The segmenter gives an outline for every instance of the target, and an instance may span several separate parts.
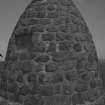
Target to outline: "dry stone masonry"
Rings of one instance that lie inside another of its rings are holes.
[[[91,103],[95,102],[103,93],[101,87],[102,89],[102,84],[100,76],[98,70],[98,59],[95,46],[93,41],[92,36],[85,22],[80,13],[74,4],[72,0],[33,0],[27,7],[23,13],[18,21],[10,38],[8,45],[7,53],[5,61],[5,65],[4,69],[1,74],[0,83],[0,96],[12,103],[17,103],[21,105],[86,105],[86,102]]]

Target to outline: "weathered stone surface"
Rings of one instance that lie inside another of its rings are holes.
[[[69,52],[65,51],[67,52],[56,52],[52,53],[52,60],[55,62],[62,62],[68,60],[69,54]]]
[[[22,73],[25,74],[26,74],[32,71],[32,65],[30,61],[24,61],[22,67]]]
[[[57,73],[53,74],[51,79],[51,83],[55,84],[62,83],[64,79],[63,76],[63,74],[61,73]]]
[[[104,105],[105,103],[105,95],[104,95],[99,99],[95,101],[97,102],[94,102],[94,105]]]
[[[45,86],[41,86],[40,89],[40,94],[43,96],[53,96],[54,92],[53,94],[53,86],[51,85],[43,85]]]
[[[79,75],[81,79],[85,81],[89,81],[93,76],[93,73],[88,71],[87,71],[83,73],[82,73]]]
[[[75,86],[74,85],[74,90],[78,92],[84,92],[88,90],[89,86],[88,87],[88,82],[81,80],[77,80]]]
[[[21,83],[23,83],[24,82],[23,75],[17,75],[16,82]]]
[[[45,105],[71,105],[71,98],[69,96],[63,95],[57,95],[55,96],[47,97],[45,103]]]
[[[41,73],[40,73],[38,77],[39,84],[45,84],[49,83],[50,79],[49,81],[49,76],[47,74]]]
[[[63,94],[65,95],[69,95],[70,96],[74,94],[73,87],[70,85],[72,84],[66,83],[64,85],[63,83],[62,90]]]
[[[62,85],[61,84],[57,84],[55,85],[54,86],[54,95],[60,95],[62,92]]]
[[[32,73],[29,73],[27,76],[27,81],[30,83],[34,83],[34,85],[37,81],[37,77],[36,74]]]
[[[65,74],[65,79],[69,82],[74,82],[78,79],[78,75],[76,71],[69,71],[65,72],[64,76]]]
[[[82,93],[82,96],[84,100],[89,102],[93,102],[98,99],[101,95],[97,89],[91,89],[87,91]]]
[[[15,82],[11,83],[13,82],[9,83],[8,81],[7,86],[7,91],[13,93],[17,93],[18,90],[18,86]]]
[[[96,88],[97,86],[97,84],[95,78],[93,78],[91,79],[89,85],[90,83],[90,88]]]
[[[32,29],[29,29],[33,32],[44,32],[44,28],[45,30],[44,26],[40,25],[34,25],[29,27]]]
[[[16,46],[18,49],[22,49],[30,47],[32,44],[32,33],[26,32],[28,33],[25,32],[23,33],[19,33],[19,35],[16,35],[15,38],[15,42]],[[24,40],[24,41],[23,42],[23,40]]]
[[[75,93],[74,95],[73,93],[72,100],[72,105],[80,105],[83,104],[81,105],[85,104],[81,94],[79,93]]]
[[[36,57],[35,61],[39,63],[40,62],[45,63],[49,61],[50,59],[48,55],[40,55]]]
[[[87,99],[91,101],[98,99],[96,97],[98,93],[92,89],[98,87],[99,91],[101,87],[100,83],[96,85],[92,78],[91,72],[94,71],[97,75],[98,67],[98,59],[95,46],[93,41],[92,36],[85,22],[80,13],[72,1],[73,0],[33,0],[27,7],[24,12],[20,17],[9,40],[7,52],[5,62],[5,66],[3,71],[1,74],[1,78],[2,82],[0,82],[0,89],[4,91],[0,93],[0,95],[7,98],[11,97],[9,100],[15,100],[17,103],[16,97],[18,99],[16,96],[17,94],[14,95],[8,94],[8,97],[6,95],[7,89],[8,87],[8,91],[15,93],[15,86],[19,86],[19,93],[24,96],[28,94],[36,96],[38,95],[47,96],[48,100],[45,105],[71,105],[71,97],[68,95],[72,94],[70,84],[74,86],[73,90],[77,92],[73,95],[72,100],[73,105],[83,102],[80,93],[84,93],[88,91],[88,86],[90,90],[85,96],[89,98]],[[34,97],[24,98],[24,105],[44,105],[42,101],[37,99]],[[13,81],[15,81],[17,85],[14,85]],[[11,83],[7,85],[7,81]],[[62,83],[67,82],[67,85]],[[52,97],[53,94],[57,97]],[[51,86],[52,83],[55,86]],[[59,93],[62,96],[58,96]],[[25,84],[29,86],[28,88]]]
[[[57,71],[58,68],[56,63],[54,62],[49,62],[49,63],[45,65],[45,71],[48,72],[53,72]]]
[[[55,38],[55,34],[53,33],[43,33],[45,34],[41,34],[41,39],[44,41],[53,41]]]
[[[27,96],[24,100],[24,105],[44,105],[44,100],[43,102],[42,98],[38,98],[34,96]]]
[[[71,43],[67,41],[63,41],[59,42],[59,50],[62,51],[70,51],[71,45]]]
[[[49,44],[47,50],[48,53],[55,52],[56,50],[56,43],[54,42],[49,42]]]
[[[56,10],[57,8],[55,4],[49,4],[47,7],[47,11],[51,12]]]
[[[58,27],[52,24],[50,26],[49,24],[46,28],[46,31],[49,32],[58,32]]]
[[[29,88],[25,85],[23,85],[23,86],[19,88],[19,90],[18,94],[21,95],[25,96],[29,94],[30,92]]]
[[[33,43],[32,50],[35,54],[35,52],[38,53],[44,53],[46,51],[46,47],[45,43],[38,41],[34,41]]]

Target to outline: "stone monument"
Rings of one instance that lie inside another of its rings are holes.
[[[75,5],[72,0],[33,0],[27,7],[21,16],[15,27],[13,32],[9,40],[4,69],[2,72],[0,81],[0,96],[3,97],[10,102],[17,103],[21,105],[86,105],[86,103],[92,103],[96,101],[103,93],[101,89],[102,87],[102,82],[99,74],[98,65],[98,59],[97,55],[96,50],[92,36],[88,28],[86,23]]]

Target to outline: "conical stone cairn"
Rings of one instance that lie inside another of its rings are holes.
[[[27,7],[21,16],[14,29],[9,41],[6,58],[5,59],[5,66],[1,76],[0,89],[0,96],[11,102],[15,103],[19,103],[21,105],[86,105],[86,103],[92,103],[96,101],[102,94],[102,82],[99,74],[98,65],[98,59],[96,49],[93,40],[92,36],[85,22],[77,8],[74,4],[72,0],[33,0]]]

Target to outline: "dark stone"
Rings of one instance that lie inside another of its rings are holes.
[[[0,83],[0,89],[5,90],[7,90],[7,81],[5,81],[1,80]]]
[[[86,63],[86,62],[85,58],[82,57],[78,59],[77,60],[75,69],[76,68],[78,72],[78,74],[80,70],[84,68],[84,66]]]
[[[0,89],[0,97],[4,97],[2,98],[7,99],[7,91],[3,89]]]
[[[3,70],[2,72],[1,70],[1,75],[0,76],[2,77],[0,77],[2,81],[7,81],[7,70]]]
[[[52,75],[51,83],[52,82],[54,84],[62,83],[63,81],[63,74],[61,73],[56,73]]]
[[[62,32],[57,32],[56,35],[56,41],[64,41],[66,39],[66,35],[68,35]]]
[[[18,94],[21,95],[25,96],[29,94],[30,92],[30,88],[29,90],[28,86],[24,85],[20,87],[19,90]]]
[[[21,75],[17,75],[16,81],[19,83],[23,83],[24,79],[23,81],[23,76]]]
[[[32,58],[29,52],[23,52],[19,54],[18,55],[20,60],[25,61],[26,60],[30,60]]]
[[[62,85],[61,84],[57,84],[55,85],[54,86],[54,95],[58,95],[56,94],[60,95],[62,91]]]
[[[81,43],[77,43],[73,45],[73,49],[77,52],[79,52],[83,49],[82,48],[80,44]]]
[[[35,4],[36,3],[32,4],[32,7],[31,7],[33,11],[38,12],[45,10],[46,3],[37,3]],[[44,1],[42,0],[35,0],[38,1]],[[35,2],[34,0],[33,2]],[[35,8],[32,8],[33,7]],[[29,12],[30,12],[30,11],[29,10]]]
[[[92,78],[89,83],[90,84],[90,88],[94,88],[93,89],[97,87],[97,83],[95,79],[96,78]]]
[[[1,100],[0,103],[0,105],[9,105],[9,103],[5,100]]]
[[[18,90],[18,86],[15,82],[11,83],[13,82],[9,83],[8,81],[7,86],[7,91],[13,93],[17,93]]]
[[[69,51],[69,50],[71,46],[69,42],[67,41],[62,41],[60,42],[59,43],[59,50],[62,51]]]
[[[33,43],[32,50],[31,52],[38,53],[42,53],[46,51],[46,47],[44,43],[38,41],[34,41]]]
[[[105,105],[105,96],[102,96],[100,99],[96,100],[97,101],[93,104],[96,105]]]
[[[91,78],[91,74],[92,76],[91,72],[85,71],[87,72],[83,72],[85,73],[80,74],[80,78],[85,81],[89,81]]]
[[[88,33],[89,31],[88,27],[86,25],[80,24],[78,28],[78,31]]]
[[[50,52],[55,52],[56,50],[56,43],[54,42],[50,42],[48,46],[47,50],[48,54]]]
[[[75,82],[78,78],[77,72],[75,71],[67,71],[69,72],[65,72],[65,79],[69,82]]]
[[[49,62],[49,63],[45,65],[45,71],[48,72],[53,72],[57,71],[58,67],[57,69],[57,64],[53,62]]]
[[[73,93],[74,92],[72,86],[69,84],[63,84],[62,89],[63,94],[66,95],[70,95],[70,97]]]
[[[27,77],[27,81],[30,83],[36,83],[37,81],[37,76],[33,73],[29,73]]]
[[[58,27],[54,25],[49,25],[46,27],[46,31],[51,32],[58,32]]]
[[[16,79],[17,74],[11,71],[9,72],[8,73],[8,78],[7,78],[9,82],[14,82]]]
[[[41,12],[37,12],[35,17],[38,18],[45,18],[46,14],[45,11],[39,11]]]
[[[90,89],[87,91],[82,93],[82,96],[85,101],[92,102],[96,101],[101,95],[100,94],[98,90],[96,89]]]
[[[83,99],[81,94],[80,93],[76,93],[72,95],[72,105],[84,105],[85,103]]]
[[[45,17],[50,18],[58,18],[58,12],[56,11],[52,11],[54,12],[47,12],[47,16]]]
[[[24,105],[39,105],[39,101],[41,101],[33,96],[29,96],[25,98],[24,101]],[[42,103],[42,105],[43,105],[43,104]]]
[[[34,32],[44,32],[44,26],[40,25],[35,25],[31,27],[31,31]]]
[[[88,62],[93,63],[95,61],[97,61],[98,63],[97,55],[92,52],[91,54],[88,54]]]
[[[59,28],[60,31],[66,33],[68,32],[68,27],[64,25],[60,25]]]
[[[41,39],[44,41],[53,41],[55,39],[55,35],[52,33],[45,33],[41,34]]]
[[[27,19],[23,20],[21,24],[25,26],[30,25],[38,25],[36,24],[41,25],[49,25],[51,22],[51,20],[47,18],[39,18],[41,19],[37,18],[38,19],[34,18],[30,18],[32,19]]]
[[[23,32],[21,33],[17,33],[17,35],[15,37],[15,42],[17,49],[22,49],[29,48],[32,44],[32,33],[30,32]],[[24,41],[23,42],[23,40],[24,40]]]
[[[89,86],[88,87],[88,82],[81,80],[77,80],[75,85],[74,90],[77,92],[84,92],[88,90]]]
[[[40,56],[36,57],[35,61],[37,62],[41,62],[45,63],[49,61],[50,59],[48,55],[38,55]]]
[[[42,70],[43,72],[43,64],[41,63],[36,64],[38,65],[33,65],[34,67],[33,71],[35,71],[37,73],[41,72]]]
[[[55,52],[51,54],[52,56],[52,61],[57,62],[61,62],[65,61],[69,59],[69,54],[71,53],[64,51],[66,52]]]
[[[38,80],[39,84],[44,84],[49,83],[49,79],[47,75],[43,73],[42,73],[40,74],[39,75]]]
[[[15,102],[16,103],[23,104],[23,97],[19,95],[10,93],[7,93],[7,98],[9,101],[14,103]]]
[[[45,85],[40,87],[40,92],[41,96],[52,96],[54,94],[53,90],[53,86],[51,85]]]
[[[34,83],[33,88],[32,86],[31,93],[32,95],[36,95],[40,93],[39,83]]]
[[[49,4],[47,7],[47,11],[52,12],[56,10],[56,5],[52,4]]]
[[[24,61],[22,67],[22,73],[25,74],[30,73],[32,70],[32,65],[30,61]]]

